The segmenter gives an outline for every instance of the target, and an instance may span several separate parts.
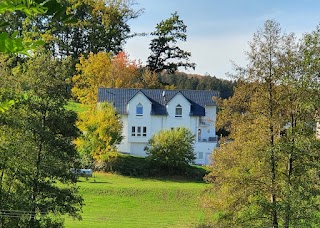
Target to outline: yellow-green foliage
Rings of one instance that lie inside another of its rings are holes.
[[[90,106],[78,103],[79,102],[69,101],[65,107],[67,110],[71,110],[77,113],[81,113],[89,110]]]
[[[190,130],[184,127],[176,128],[170,130],[162,130],[153,136],[149,141],[146,147],[146,151],[150,159],[162,165],[169,167],[179,167],[187,165],[190,162],[194,160],[194,152],[193,148],[195,137]]]
[[[319,44],[319,30],[314,34],[306,36],[304,42],[297,44],[292,34],[288,35],[282,35],[278,23],[271,21],[267,21],[263,30],[258,31],[250,44],[248,55],[249,64],[240,73],[239,82],[233,97],[220,103],[221,110],[218,114],[218,127],[224,127],[230,131],[229,140],[220,143],[220,148],[214,151],[211,173],[207,176],[207,180],[212,183],[212,197],[206,198],[206,204],[214,209],[216,216],[217,227],[319,227],[320,221],[318,209],[320,205],[319,196],[320,192],[318,171],[320,159],[319,155],[320,143],[315,137],[314,127],[315,123],[315,115],[319,107],[320,87],[318,78],[319,64],[313,60],[319,58],[319,50],[313,48]]]
[[[78,150],[83,156],[85,154],[93,156],[96,160],[103,161],[107,159],[111,156],[114,156],[117,151],[116,148],[116,144],[120,143],[122,139],[121,133],[122,129],[122,123],[119,116],[116,111],[111,104],[107,103],[101,103],[98,108],[92,108],[88,111],[79,114],[79,119],[76,123],[82,134],[75,142]]]

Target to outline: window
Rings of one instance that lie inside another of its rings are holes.
[[[175,117],[182,117],[182,107],[179,103],[176,107],[175,112]]]
[[[133,137],[137,136],[139,137],[141,136],[146,137],[147,135],[147,127],[145,126],[132,126],[131,135],[131,136],[135,136]]]
[[[137,136],[141,136],[141,127],[139,127],[141,126],[137,127]]]
[[[203,159],[203,152],[198,152],[198,159]]]
[[[136,116],[143,116],[143,107],[140,102],[136,107]]]

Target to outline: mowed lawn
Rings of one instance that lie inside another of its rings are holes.
[[[204,183],[170,181],[148,179],[132,178],[113,174],[103,173],[95,173],[96,178],[89,178],[88,180],[81,178],[78,184],[85,203],[82,215],[83,221],[78,221],[67,218],[65,222],[66,227],[99,227],[134,227],[138,228],[143,227],[194,227],[198,224],[205,222],[206,215],[205,211],[201,206],[201,197],[204,189],[208,186]]]

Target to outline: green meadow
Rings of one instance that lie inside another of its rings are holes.
[[[207,185],[200,182],[188,182],[168,180],[145,179],[128,177],[106,173],[95,173],[93,178],[86,179],[81,177],[78,183],[80,188],[80,192],[84,199],[85,206],[83,207],[82,220],[78,221],[68,217],[65,223],[66,227],[75,228],[86,227],[134,227],[138,228],[143,227],[194,227],[199,224],[205,222],[206,216],[205,210],[201,206],[201,197]]]
[[[88,106],[82,104],[77,102],[71,101],[70,100],[66,106],[67,111],[68,110],[72,110],[78,113],[80,113],[88,110],[89,109]]]

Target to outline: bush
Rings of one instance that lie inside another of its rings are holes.
[[[194,144],[195,137],[190,130],[184,127],[180,127],[169,130],[163,130],[153,136],[149,141],[145,149],[146,153],[149,155],[148,159],[158,166],[167,168],[170,170],[178,169],[182,169],[195,159],[194,152],[193,148]]]
[[[203,181],[203,178],[208,172],[204,167],[189,165],[177,169],[169,170],[165,167],[156,165],[151,161],[147,158],[120,154],[120,155],[102,163],[97,163],[95,168],[97,170],[117,173],[126,176],[138,177],[147,178],[171,178],[173,177],[184,180],[199,181]]]
[[[135,156],[125,155],[120,154],[116,157],[115,157],[97,165],[96,166],[97,169],[102,170],[108,172],[115,172],[122,175],[129,176],[140,177],[144,177],[149,176],[149,170],[150,166],[146,159],[142,157],[137,157]]]

